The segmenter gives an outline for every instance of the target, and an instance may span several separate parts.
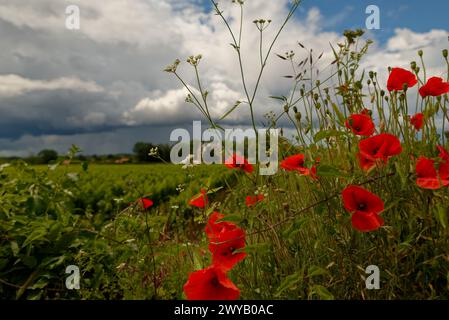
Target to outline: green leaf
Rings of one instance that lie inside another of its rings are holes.
[[[223,120],[224,119],[236,109],[241,103],[241,101],[237,101],[234,106],[221,117],[220,116],[220,120]]]
[[[340,131],[336,130],[325,130],[317,132],[314,137],[314,142],[316,143],[324,139],[331,137],[336,137],[340,136],[345,135],[345,132]]]
[[[218,220],[220,221],[224,221],[236,223],[240,223],[242,219],[242,216],[238,214],[234,214],[232,215],[227,215],[222,219]]]
[[[288,59],[283,56],[278,54],[275,55],[277,56],[283,60],[287,60]]]
[[[338,107],[335,103],[332,103],[332,107],[337,116],[338,120],[340,125],[344,125],[345,121],[346,120],[344,116],[341,112]]]
[[[26,246],[34,241],[39,239],[43,239],[46,240],[45,237],[47,233],[47,230],[44,228],[39,228],[35,230],[27,237],[27,238],[22,245],[22,248],[26,247]]]
[[[288,99],[284,96],[270,96],[270,98],[283,101],[286,102],[287,100]]]
[[[311,289],[311,294],[317,294],[321,299],[326,300],[333,300],[335,299],[332,293],[329,292],[328,289],[321,285],[314,285]]]
[[[316,266],[310,266],[308,270],[308,276],[312,278],[312,277],[324,275],[329,273],[328,272],[326,269]]]
[[[11,241],[10,245],[14,256],[16,257],[18,254],[20,250],[18,245],[16,241]]]
[[[445,207],[439,205],[437,209],[437,216],[438,220],[444,229],[446,229],[447,225],[447,213]]]
[[[248,245],[241,249],[235,250],[235,253],[244,252],[248,253],[252,253],[256,252],[262,254],[268,252],[270,249],[270,244],[266,242],[261,242],[263,243],[257,243]]]
[[[303,279],[303,273],[301,272],[297,272],[284,278],[277,290],[275,296],[275,297],[279,297],[285,290],[292,289],[296,287],[298,283],[300,283]]]
[[[317,175],[323,177],[339,177],[346,176],[346,174],[342,172],[338,169],[332,166],[328,165],[319,165],[317,168]]]

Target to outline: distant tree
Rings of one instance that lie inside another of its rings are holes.
[[[134,146],[133,151],[136,157],[139,162],[153,162],[157,160],[149,156],[150,150],[155,147],[153,144],[149,143],[141,142],[137,142]]]
[[[38,154],[39,161],[44,164],[47,164],[58,159],[58,153],[54,150],[49,149],[45,149],[41,151]]]
[[[158,147],[158,153],[161,159],[162,159],[167,162],[170,162],[170,158],[171,146],[167,144],[160,144],[156,147]]]

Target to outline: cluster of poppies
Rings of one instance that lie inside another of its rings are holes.
[[[393,68],[388,79],[387,87],[389,91],[398,91],[406,89],[411,88],[417,84],[418,82],[416,75],[409,71],[401,68]],[[424,85],[419,88],[418,92],[422,98],[431,97],[435,97],[440,96],[444,94],[449,93],[449,82],[444,82],[443,78],[437,77],[430,77]],[[417,131],[421,130],[424,124],[424,113],[417,113],[411,117],[410,122],[414,127]]]
[[[434,160],[423,156],[419,157],[416,164],[417,184],[419,187],[427,189],[437,189],[449,185],[449,154],[442,146],[438,146],[439,154],[438,159]],[[415,75],[410,71],[399,68],[393,68],[389,78],[387,86],[389,91],[396,90],[400,90],[412,87],[418,83]],[[442,78],[438,77],[432,77],[419,89],[419,93],[422,98],[440,96],[449,92],[449,82],[444,82]],[[424,124],[424,116],[421,112],[411,117],[411,123],[415,128],[416,130],[420,130]]]
[[[223,221],[224,215],[214,211],[210,216],[205,229],[206,234],[209,241],[208,247],[212,257],[212,264],[204,269],[191,273],[184,287],[184,292],[188,300],[220,300],[237,299],[240,295],[240,291],[228,277],[228,273],[236,264],[244,259],[246,255],[243,251],[245,247],[245,232],[234,223]],[[358,144],[357,159],[362,170],[369,171],[381,166],[386,165],[391,157],[398,155],[403,151],[399,138],[389,133],[375,134],[376,129],[369,110],[365,109],[358,114],[350,115],[344,125],[356,135],[363,137]],[[368,232],[373,231],[384,225],[384,221],[380,215],[384,210],[384,203],[380,197],[357,185],[349,185],[342,192],[343,203],[346,210],[351,213],[351,219],[353,228],[361,232]],[[431,159],[423,156],[419,157],[416,164],[417,184],[420,188],[433,189],[438,189],[444,186],[449,186],[449,154],[442,146],[438,146],[439,154],[437,159]],[[297,154],[288,157],[281,161],[280,165],[284,170],[296,172],[301,175],[317,179],[317,167],[320,163],[320,159],[316,158],[312,166],[307,168],[304,154]],[[401,68],[392,68],[387,84],[388,91],[401,91],[415,86],[418,82],[416,75],[409,71]],[[449,92],[449,83],[438,77],[432,77],[419,90],[419,94],[424,98],[431,96],[435,97]],[[244,157],[234,154],[224,162],[226,167],[242,171],[249,174],[253,173],[254,168]],[[207,190],[201,189],[200,193],[192,197],[189,201],[189,205],[204,209],[208,204]],[[418,113],[410,117],[410,123],[417,131],[421,130],[424,124],[424,113]],[[246,196],[245,203],[247,207],[251,207],[264,200],[264,194]],[[142,199],[142,204],[145,210],[154,204],[148,199]]]
[[[417,181],[416,182],[419,187],[427,189],[439,189],[443,187],[449,186],[449,154],[442,146],[438,146],[439,153],[437,161],[423,156],[419,156],[416,166]],[[435,166],[438,165],[438,172]]]
[[[227,274],[236,264],[244,259],[246,254],[243,250],[245,247],[245,232],[233,223],[219,220],[225,218],[222,213],[214,212],[209,218],[205,231],[209,241],[209,250],[212,255],[212,264],[206,268],[192,273],[184,286],[184,292],[188,300],[230,300],[239,299],[240,291],[228,277]]]

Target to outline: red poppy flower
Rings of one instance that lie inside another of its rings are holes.
[[[422,113],[418,113],[411,117],[410,121],[411,123],[415,128],[418,132],[423,127],[424,123],[424,114]]]
[[[142,206],[144,210],[145,208],[145,210],[153,206],[153,204],[154,204],[152,200],[146,198],[142,198],[141,197],[140,202]]]
[[[377,229],[384,224],[384,220],[379,215],[384,209],[384,203],[378,196],[361,187],[351,185],[344,189],[342,193],[343,200],[345,209],[351,213],[352,213],[352,226],[357,230],[363,232],[369,232]]]
[[[242,252],[234,252],[237,250],[241,249],[245,247],[245,232],[240,228],[237,227],[232,230],[224,229],[219,233],[215,234],[214,238],[210,239],[209,249],[212,254],[212,262],[216,267],[221,269],[226,272],[233,268],[233,266],[242,260],[246,257],[246,253]]]
[[[422,86],[419,90],[420,95],[424,98],[428,96],[439,96],[446,93],[449,93],[449,82],[443,82],[443,79],[438,77],[433,77],[428,80],[426,84]]]
[[[224,215],[218,212],[213,212],[210,216],[207,224],[205,228],[205,231],[209,239],[212,239],[224,231],[230,231],[236,229],[237,227],[234,223],[223,221],[216,222],[219,220],[224,218]]]
[[[301,174],[304,175],[308,175],[309,173],[309,169],[304,166],[305,160],[304,161],[305,156],[302,154],[298,154],[286,158],[281,162],[280,166],[284,169],[288,171],[297,171]]]
[[[189,204],[190,205],[201,208],[204,208],[208,203],[207,191],[205,189],[201,189],[200,194],[196,195],[190,199]]]
[[[377,159],[382,159],[386,163],[389,157],[397,155],[402,152],[402,147],[400,141],[396,136],[389,134],[384,133],[359,141],[359,149],[362,156],[370,160],[374,161]]]
[[[246,199],[246,206],[249,207],[253,206],[259,202],[260,202],[264,200],[264,195],[262,194],[258,194],[260,195],[251,196],[247,196]]]
[[[234,300],[238,299],[240,295],[240,291],[230,279],[226,275],[222,270],[213,266],[208,267],[208,268],[191,273],[188,280],[183,288],[186,296],[188,300]]]
[[[377,162],[370,157],[365,156],[364,154],[359,152],[356,155],[359,161],[359,164],[362,170],[367,171],[374,167],[376,163]]]
[[[440,153],[439,152],[439,157],[444,160],[447,161],[449,160],[449,152],[445,150],[443,146],[437,146],[438,149]]]
[[[403,90],[405,83],[409,89],[410,88],[417,84],[418,80],[417,81],[416,75],[409,71],[401,68],[393,68],[390,74],[388,79],[387,86],[388,91],[394,91]]]
[[[362,136],[370,136],[374,133],[375,129],[375,126],[370,116],[363,114],[352,114],[354,115],[350,115],[345,124],[348,129],[351,129],[354,134]]]
[[[244,157],[234,154],[233,156],[225,160],[225,163],[226,167],[233,169],[241,169],[246,172],[248,173],[252,173],[253,171],[253,166],[250,164],[248,162]]]
[[[416,182],[419,187],[426,189],[438,189],[444,186],[449,186],[449,164],[447,160],[439,164],[438,173],[435,167],[435,161],[431,159],[422,156],[418,158],[416,166],[416,170],[417,178]]]

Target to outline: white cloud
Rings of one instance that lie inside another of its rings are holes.
[[[193,105],[185,103],[186,91],[179,82],[171,81],[171,74],[165,74],[160,71],[175,58],[185,59],[188,55],[201,53],[203,57],[199,67],[204,88],[209,91],[209,104],[213,117],[218,118],[245,95],[242,89],[239,66],[235,51],[229,44],[232,39],[219,17],[211,13],[205,13],[196,1],[178,0],[113,0],[103,1],[81,0],[40,0],[37,6],[30,0],[0,0],[0,18],[19,28],[24,33],[46,34],[46,40],[54,38],[54,45],[59,48],[76,40],[88,47],[101,48],[95,57],[81,51],[69,52],[62,58],[58,56],[43,59],[38,55],[47,55],[48,48],[43,48],[39,43],[23,42],[17,47],[15,60],[22,61],[19,70],[0,76],[0,97],[14,98],[38,90],[44,90],[51,94],[61,89],[81,92],[102,93],[118,103],[111,107],[108,101],[96,104],[88,102],[79,113],[62,114],[71,126],[86,128],[99,126],[112,122],[126,126],[158,126],[182,123],[203,118]],[[292,82],[281,77],[291,73],[290,66],[274,55],[292,49],[296,51],[298,59],[307,57],[307,53],[296,44],[298,40],[317,54],[325,52],[319,65],[322,70],[334,59],[328,43],[334,44],[343,39],[339,33],[322,31],[326,21],[318,8],[311,8],[304,20],[295,19],[290,21],[274,48],[259,89],[259,98],[255,103],[258,120],[269,110],[280,113],[282,106],[267,96],[287,93]],[[448,47],[447,30],[431,30],[427,32],[416,32],[400,27],[384,45],[374,45],[362,62],[364,69],[377,71],[381,86],[386,87],[387,66],[409,67],[410,60],[418,61],[417,50],[424,49],[428,75],[443,76],[447,71],[441,56],[441,50]],[[259,34],[252,21],[259,18],[272,19],[272,23],[264,33],[265,43],[272,39],[287,13],[288,0],[271,1],[245,1],[242,53],[248,88],[251,94],[260,68],[259,49]],[[37,78],[43,72],[27,75],[27,64],[43,62],[52,63],[50,70],[64,70],[60,65],[73,63],[64,76],[44,76]],[[81,12],[81,30],[75,32],[65,29],[65,7],[70,4],[79,5]],[[230,26],[237,34],[239,25],[239,6],[223,0],[219,6],[230,19]],[[192,67],[185,62],[177,69],[194,91],[197,86]],[[243,104],[229,118],[230,122],[241,124],[249,120],[248,106]],[[345,16],[341,12],[334,17],[336,23]],[[147,70],[145,63],[152,66],[148,76],[142,73]],[[43,121],[41,115],[36,112],[36,116],[35,122]],[[66,137],[60,141],[66,142],[71,139]],[[17,109],[15,117],[21,119]],[[264,44],[264,53],[269,48]],[[377,37],[374,30],[370,35]],[[139,57],[134,60],[128,57]]]
[[[44,80],[35,80],[29,79],[13,74],[9,74],[7,75],[0,75],[0,97],[13,97],[22,95],[32,91],[41,91],[68,90],[89,92],[94,93],[103,91],[102,87],[91,81],[83,81],[79,79],[65,77],[46,81]]]

